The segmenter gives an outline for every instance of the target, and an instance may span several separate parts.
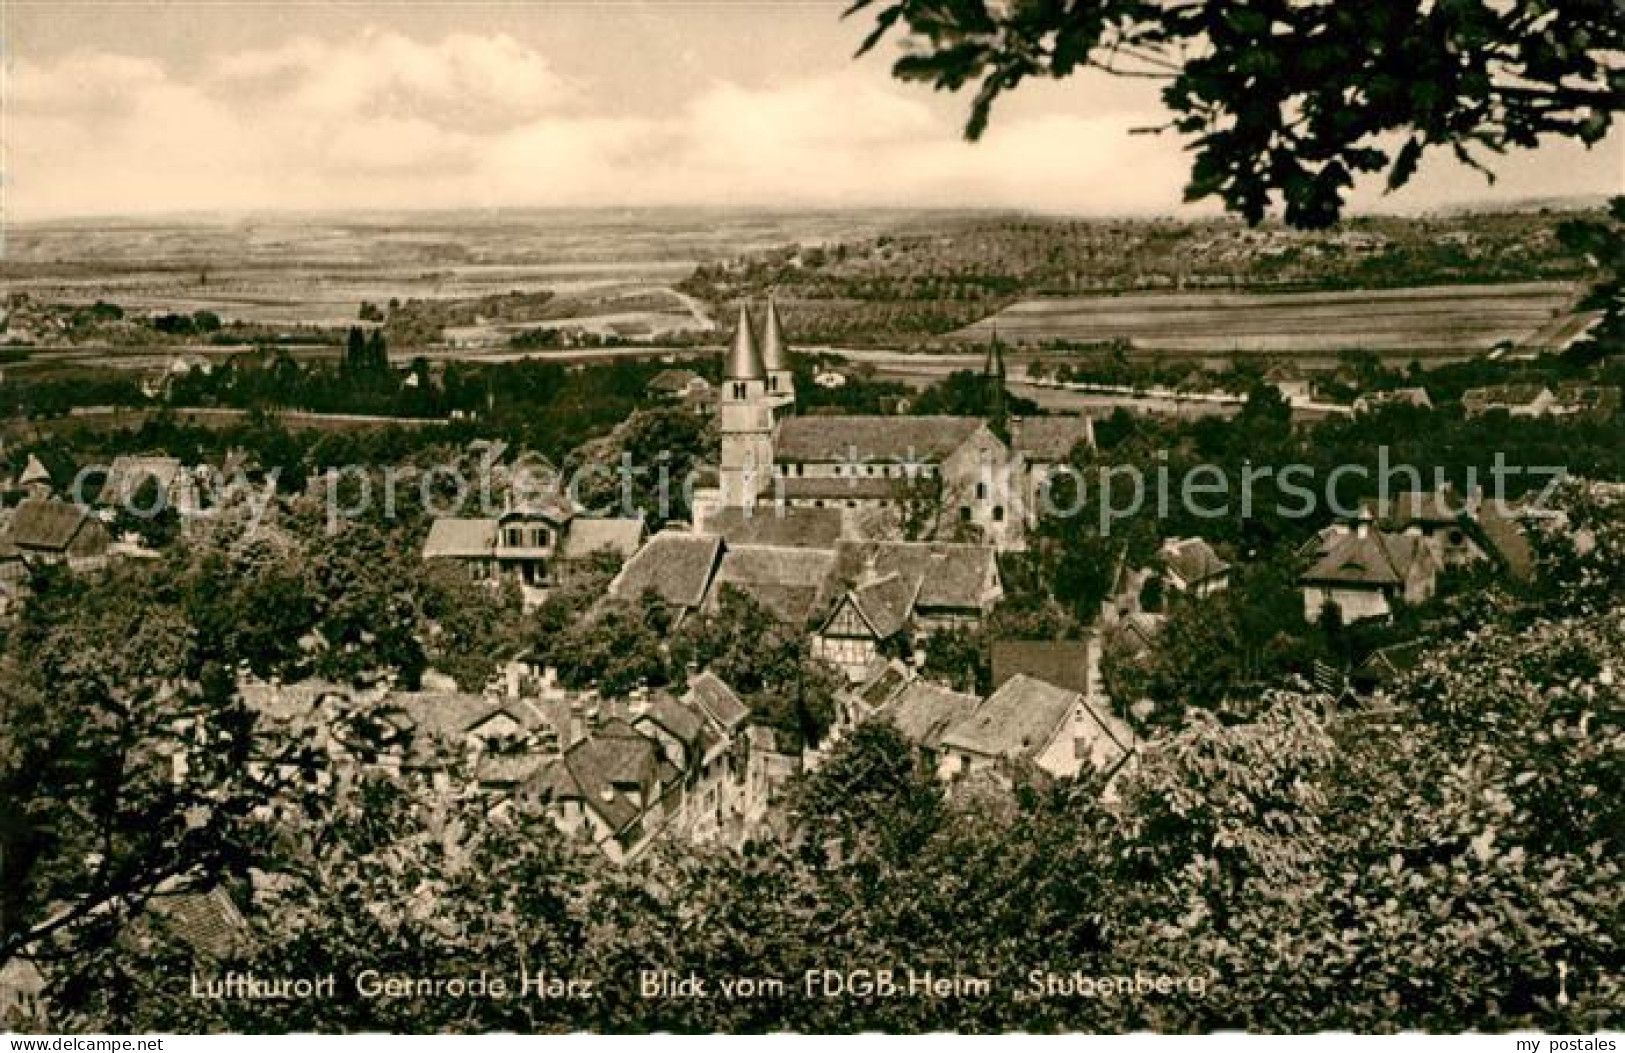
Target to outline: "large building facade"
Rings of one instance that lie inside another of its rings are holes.
[[[990,349],[984,373],[991,388],[992,417],[926,416],[798,415],[792,361],[779,310],[769,301],[761,341],[744,306],[725,361],[719,400],[721,452],[716,492],[695,497],[698,526],[719,509],[741,509],[754,512],[790,508],[837,509],[865,524],[850,534],[878,539],[888,535],[989,542],[1001,548],[1020,548],[1036,515],[1038,489],[1077,443],[1093,444],[1092,426],[1088,417],[1006,418],[1004,411],[1004,362],[996,342]]]

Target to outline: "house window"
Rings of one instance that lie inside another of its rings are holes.
[[[967,506],[962,506],[960,509],[960,517],[962,522],[970,522],[972,515],[971,509]]]
[[[522,540],[522,531],[517,528],[509,528],[506,532],[506,541],[509,547],[521,547],[523,543]]]
[[[746,396],[746,385],[742,383],[735,383],[733,386],[733,398],[737,400],[743,400]]]
[[[992,513],[993,522],[1003,522],[1004,518],[1004,511],[1003,506],[995,506]]]
[[[987,488],[985,482],[978,482],[976,489],[976,496],[978,500],[985,500],[987,495]]]
[[[843,467],[837,464],[834,468],[834,475],[838,477],[843,474]]]

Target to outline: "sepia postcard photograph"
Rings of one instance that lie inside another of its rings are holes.
[[[529,1042],[532,1035],[1097,1035],[1141,1049],[1180,1036],[1327,1035],[1428,1047],[1456,1035],[1502,1053],[1619,1052],[1625,998],[1625,0],[0,0],[0,1031],[6,1050],[135,1052],[434,1035],[437,1046]]]

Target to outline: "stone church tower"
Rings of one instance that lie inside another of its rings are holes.
[[[774,300],[770,297],[768,301],[762,355],[767,378],[767,393],[777,412],[782,415],[793,411],[795,400],[794,381],[788,346],[784,338],[781,320]]]
[[[771,376],[756,341],[747,305],[742,305],[737,330],[724,364],[720,406],[721,453],[719,479],[721,504],[725,507],[747,507],[755,504],[757,497],[771,486],[774,461],[775,398],[768,393]],[[769,332],[777,332],[772,311],[769,317]],[[779,338],[782,356],[782,334]]]

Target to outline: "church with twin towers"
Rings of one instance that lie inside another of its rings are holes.
[[[982,372],[990,387],[990,416],[857,415],[798,412],[794,358],[778,303],[766,301],[759,339],[749,303],[743,304],[723,364],[718,410],[721,448],[716,488],[695,494],[696,527],[723,508],[735,515],[787,515],[794,509],[841,510],[847,537],[894,541],[911,532],[909,540],[984,541],[1005,549],[1022,548],[1039,506],[1039,495],[1047,480],[1080,443],[1094,444],[1089,416],[1009,416],[1004,413],[1004,361],[996,339],[988,349]]]

